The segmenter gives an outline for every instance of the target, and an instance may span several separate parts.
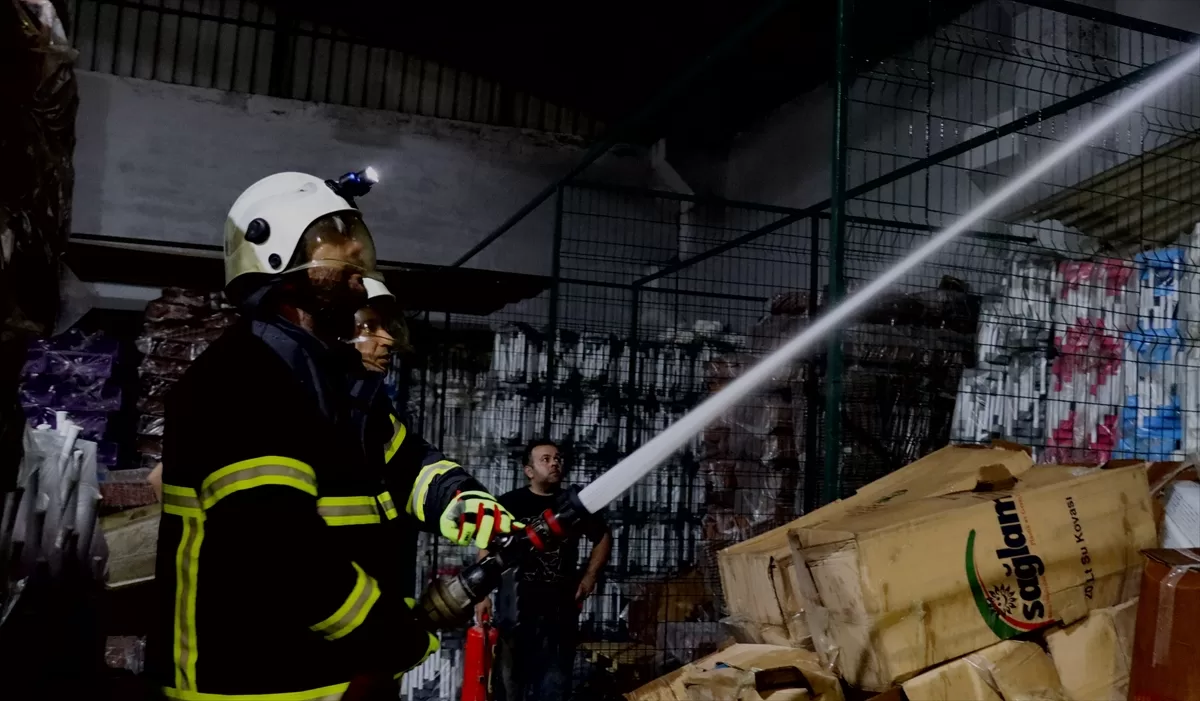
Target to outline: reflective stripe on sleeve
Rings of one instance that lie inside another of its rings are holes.
[[[388,491],[383,491],[377,498],[379,504],[383,512],[387,519],[392,520],[398,518],[398,512],[395,506],[393,498]]]
[[[398,419],[395,415],[389,415],[391,421],[393,426],[393,434],[384,445],[385,463],[390,462],[397,452],[405,439],[407,430],[403,422]]]
[[[347,635],[361,625],[381,594],[376,580],[365,573],[359,565],[352,563],[357,575],[355,586],[343,604],[328,618],[310,627],[315,632],[322,633],[327,640],[336,640]]]
[[[374,497],[362,496],[350,497],[320,497],[317,502],[317,509],[327,525],[334,526],[373,524],[380,523],[379,511]]]
[[[163,491],[163,512],[187,518],[203,518],[201,503],[194,489],[164,483],[162,487]]]
[[[265,456],[231,464],[212,473],[201,484],[200,495],[202,506],[206,510],[210,508],[222,498],[238,491],[266,485],[289,486],[305,492],[315,497],[317,493],[316,478],[313,469],[308,465],[295,459],[277,456]]]
[[[414,481],[412,490],[406,504],[406,513],[413,514],[423,523],[426,521],[424,507],[424,503],[430,487],[435,478],[459,466],[455,463],[447,460],[442,460],[423,467]]]
[[[240,694],[232,695],[224,694],[202,693],[163,686],[162,691],[167,698],[179,701],[340,701],[349,687],[349,682],[305,691],[261,694]]]
[[[428,640],[426,649],[422,657],[414,664],[410,667],[393,675],[393,679],[399,681],[405,674],[421,665],[434,653],[440,649],[440,642],[438,637],[432,633],[427,632]],[[415,609],[417,605],[416,601],[410,597],[403,600],[409,609]]]

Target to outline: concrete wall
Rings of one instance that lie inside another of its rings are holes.
[[[87,72],[79,72],[80,107],[77,130],[74,231],[83,233],[219,245],[225,213],[241,190],[259,178],[280,170],[297,170],[330,177],[371,163],[381,172],[383,182],[360,203],[374,233],[381,260],[439,264],[450,263],[576,162],[583,150],[578,139],[539,132],[211,90]],[[553,212],[547,205],[471,262],[473,266],[543,274],[549,271]],[[610,155],[588,171],[588,178],[630,185],[651,185],[651,173],[645,153],[626,150],[623,155]]]

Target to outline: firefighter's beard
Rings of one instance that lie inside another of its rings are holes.
[[[312,319],[314,335],[328,343],[337,343],[351,338],[355,332],[354,314],[366,301],[366,294],[360,283],[356,285],[352,282],[350,271],[344,269],[310,268],[300,290],[301,302],[300,306]]]

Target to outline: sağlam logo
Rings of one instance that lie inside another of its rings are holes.
[[[996,514],[1005,547],[995,550],[996,556],[1004,568],[1006,580],[990,586],[981,578],[975,556],[976,530],[971,530],[967,538],[965,563],[967,577],[974,600],[981,615],[988,626],[1000,639],[1006,639],[1044,626],[1050,622],[1047,615],[1048,605],[1042,598],[1041,577],[1044,573],[1044,564],[1040,557],[1030,552],[1025,532],[1013,498],[1005,496],[995,501]]]

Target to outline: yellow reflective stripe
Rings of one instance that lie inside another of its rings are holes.
[[[202,483],[200,493],[203,508],[208,509],[221,499],[235,492],[256,487],[268,485],[290,486],[305,492],[313,496],[317,495],[316,478],[313,469],[306,464],[295,459],[277,456],[265,456],[231,464],[212,473]]]
[[[392,520],[398,518],[398,512],[395,506],[393,498],[388,491],[383,491],[377,498],[378,502],[384,513],[387,519]]]
[[[376,580],[365,573],[357,563],[352,563],[357,575],[356,583],[350,594],[340,607],[328,618],[310,627],[313,631],[324,634],[325,638],[332,641],[347,635],[360,626],[380,596],[380,591]]]
[[[419,521],[425,522],[424,502],[433,480],[437,477],[459,466],[455,463],[447,460],[442,460],[423,467],[414,481],[412,490],[406,504],[406,513],[415,514]]]
[[[319,498],[317,504],[318,512],[329,526],[361,525],[366,524],[377,524],[381,521],[376,504],[375,497],[325,497]]]
[[[385,463],[389,462],[395,455],[405,439],[406,435],[406,428],[403,422],[398,419],[395,415],[388,415],[393,425],[393,433],[389,440],[385,443],[384,449],[385,455]]]
[[[195,611],[198,568],[198,556],[204,535],[203,519],[184,517],[183,528],[176,554],[176,591],[173,640],[176,688],[188,691],[196,688],[196,660],[197,656]]]
[[[202,518],[201,504],[194,489],[167,484],[163,484],[163,512],[188,518]]]
[[[327,496],[318,498],[318,508],[325,506],[335,507],[346,506],[361,506],[374,507],[375,502],[375,498],[370,496]]]
[[[427,632],[429,640],[426,651],[419,661],[407,669],[393,675],[393,679],[399,681],[404,675],[422,664],[434,653],[440,649],[440,640],[433,634]]]
[[[162,691],[167,698],[183,701],[340,701],[344,693],[349,687],[349,682],[305,691],[262,694],[223,694],[203,693],[162,686]]]
[[[415,664],[404,670],[393,675],[393,679],[398,681],[408,672],[420,665],[426,660],[435,652],[440,649],[440,640],[432,633],[427,632],[429,640],[427,644],[427,648],[423,656]],[[403,600],[407,607],[411,610],[416,608],[417,604],[414,598],[405,597]]]

